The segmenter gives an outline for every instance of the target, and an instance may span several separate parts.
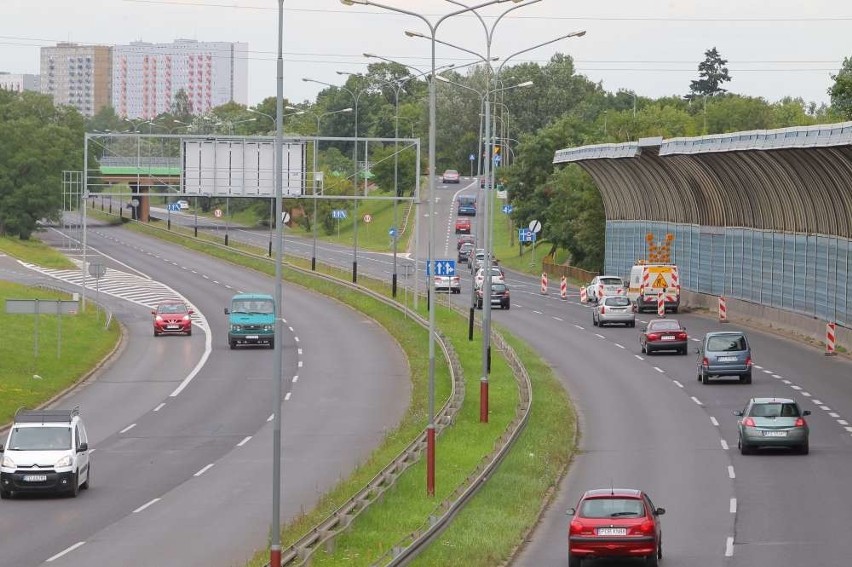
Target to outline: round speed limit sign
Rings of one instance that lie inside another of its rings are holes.
[[[222,217],[222,210],[220,209],[215,209],[214,212],[214,216],[218,218]]]
[[[370,223],[372,220],[372,216],[369,214],[365,214],[363,217],[363,221],[366,223]]]

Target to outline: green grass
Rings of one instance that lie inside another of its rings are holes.
[[[0,313],[0,401],[0,424],[8,423],[19,407],[35,408],[74,384],[113,350],[120,337],[120,328],[115,320],[105,329],[105,315],[90,305],[85,312],[74,315],[39,315],[37,321],[35,315],[7,314],[4,308]],[[0,281],[0,299],[43,299],[48,300],[71,299],[67,294]],[[36,324],[38,347],[36,356]]]
[[[24,241],[14,237],[0,237],[0,252],[4,253],[15,258],[44,267],[59,269],[73,269],[75,266],[67,257],[54,249],[38,240],[38,235],[34,234],[32,239]]]

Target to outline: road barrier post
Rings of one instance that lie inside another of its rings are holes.
[[[548,282],[547,273],[543,271],[541,278],[541,294],[547,294]]]
[[[585,287],[581,287],[580,290],[580,302],[583,303],[587,303],[588,301],[587,292]]]
[[[836,322],[828,322],[826,326],[826,345],[825,356],[831,356],[836,355]]]
[[[659,317],[665,317],[665,294],[659,293],[657,296],[657,313]]]
[[[564,276],[561,277],[560,290],[560,295],[562,300],[567,300],[568,296],[567,291],[567,278]]]
[[[728,321],[726,305],[726,299],[724,296],[720,296],[718,302],[718,314],[720,323],[727,323]]]

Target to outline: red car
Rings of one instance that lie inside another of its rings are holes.
[[[151,312],[154,316],[153,325],[153,332],[155,337],[165,334],[181,334],[192,335],[192,325],[191,316],[194,312],[192,309],[188,308],[186,304],[180,301],[166,301],[159,304],[156,309]]]
[[[470,219],[464,218],[457,218],[455,225],[455,234],[471,234],[471,223]]]
[[[575,508],[569,509],[568,514],[572,516],[568,533],[569,558],[568,567],[579,567],[584,559],[608,557],[644,558],[646,566],[656,567],[662,556],[662,536],[659,516],[665,514],[665,509],[655,507],[647,494],[639,490],[606,488],[586,491]]]
[[[683,355],[687,355],[688,341],[688,336],[685,328],[676,319],[654,319],[649,321],[639,338],[641,352],[645,353],[649,355],[653,352],[665,350],[673,350]]]
[[[456,170],[448,169],[443,173],[442,178],[442,182],[445,184],[453,183],[457,184],[460,183],[460,173]]]

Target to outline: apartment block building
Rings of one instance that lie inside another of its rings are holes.
[[[17,92],[30,91],[39,91],[39,75],[25,74],[16,74],[4,72],[0,72],[0,90],[4,90]]]
[[[113,58],[112,103],[117,114],[122,117],[149,119],[171,110],[176,94],[182,90],[186,93],[192,114],[201,115],[216,107],[231,101],[243,104],[248,104],[247,43],[205,42],[182,39],[169,44],[138,42],[113,47]]]
[[[40,55],[41,93],[52,95],[55,105],[69,105],[75,107],[82,114],[90,117],[111,103],[112,85],[112,48],[107,46],[79,45],[75,43],[60,43],[52,47],[42,47]]]

